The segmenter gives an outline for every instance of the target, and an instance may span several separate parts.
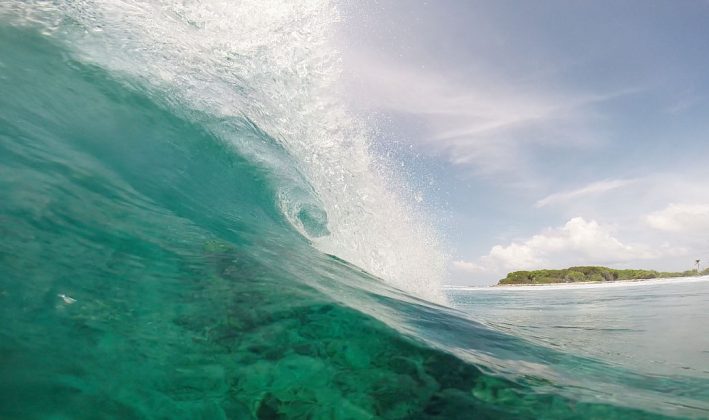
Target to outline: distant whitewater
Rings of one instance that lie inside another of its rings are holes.
[[[667,390],[660,385],[643,389],[641,374],[533,342],[441,305],[445,258],[428,216],[411,204],[414,195],[370,145],[369,128],[350,116],[340,99],[339,58],[330,40],[339,16],[335,6],[325,1],[0,1],[0,339],[0,418],[210,418],[343,418],[653,418],[707,415],[707,405],[696,383],[673,378],[671,385],[688,404],[663,403]],[[620,398],[603,390],[608,385],[653,398]]]
[[[459,290],[484,291],[506,291],[553,290],[587,289],[610,288],[638,287],[671,284],[709,282],[709,276],[700,276],[698,277],[684,277],[662,278],[635,280],[627,280],[603,282],[588,282],[568,283],[529,285],[507,285],[490,287],[444,286],[444,290],[454,291]]]

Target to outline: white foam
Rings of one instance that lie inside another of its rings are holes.
[[[633,287],[637,287],[657,285],[669,285],[687,283],[696,283],[709,281],[709,276],[700,276],[698,277],[660,278],[654,279],[630,281],[621,281],[598,283],[570,283],[558,284],[518,286],[473,287],[457,286],[443,286],[446,291],[506,291],[521,291],[568,290]]]

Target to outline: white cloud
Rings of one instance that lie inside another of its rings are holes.
[[[489,272],[504,273],[517,270],[562,267],[570,265],[589,264],[613,264],[628,261],[633,261],[657,257],[658,253],[644,246],[625,244],[615,237],[612,227],[602,225],[593,220],[588,221],[580,217],[574,217],[561,227],[547,230],[521,242],[516,242],[506,245],[496,245],[490,250],[489,254],[479,259],[479,265]]]
[[[648,225],[656,229],[668,232],[685,233],[696,233],[706,235],[709,230],[709,204],[670,204],[664,209],[647,215],[645,219]]]
[[[468,274],[475,274],[484,271],[484,268],[477,264],[468,261],[460,260],[454,260],[451,264],[454,269],[461,272]]]
[[[635,180],[629,179],[617,179],[615,180],[606,180],[595,182],[574,190],[556,193],[547,196],[537,201],[535,207],[539,208],[560,203],[567,202],[573,199],[577,199],[593,195],[597,195],[627,186],[635,182]]]

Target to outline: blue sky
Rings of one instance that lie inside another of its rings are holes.
[[[395,150],[434,213],[452,253],[451,284],[491,284],[510,270],[590,264],[675,270],[689,268],[696,257],[709,261],[709,26],[709,2],[703,1],[492,1],[371,1],[342,3],[342,29],[339,39],[352,108],[377,120],[379,147]]]

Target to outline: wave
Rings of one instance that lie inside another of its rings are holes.
[[[328,1],[240,1],[237,6],[232,2],[62,1],[25,3],[5,12],[15,14],[15,21],[33,24],[71,48],[70,53],[83,62],[91,62],[151,91],[159,101],[205,127],[240,154],[267,168],[278,187],[276,196],[286,218],[321,250],[341,257],[407,291],[440,302],[445,260],[434,229],[413,204],[413,193],[397,179],[389,164],[371,152],[367,129],[347,114],[338,92],[339,58],[331,39],[338,12]],[[243,124],[252,125],[259,135],[243,136]]]
[[[541,347],[482,324],[436,303],[444,258],[431,227],[406,200],[406,188],[395,185],[396,175],[372,153],[366,132],[336,99],[337,56],[328,43],[337,12],[328,2],[142,2],[41,1],[0,3],[0,224],[0,416],[11,418],[504,418],[661,418],[665,415],[705,413],[699,384],[670,404],[657,397],[665,390],[676,389],[683,378],[650,379],[612,366]],[[613,398],[628,388],[634,392],[621,402]]]

